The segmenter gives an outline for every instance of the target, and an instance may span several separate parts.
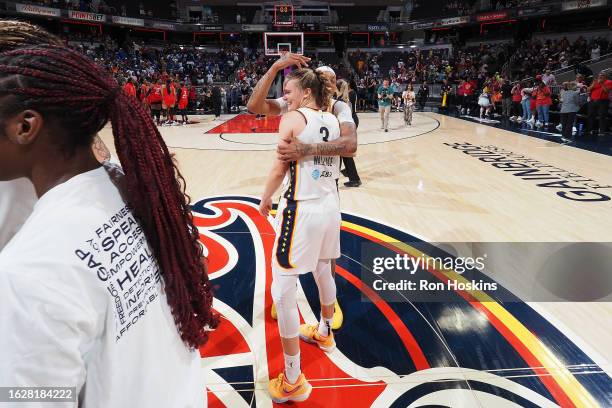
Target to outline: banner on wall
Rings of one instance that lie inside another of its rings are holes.
[[[508,12],[506,11],[501,11],[497,12],[492,12],[480,14],[476,16],[476,20],[479,22],[483,22],[499,20],[504,19],[508,17]]]
[[[139,26],[143,27],[145,24],[143,19],[132,18],[120,16],[113,16],[112,18],[112,22],[118,24],[135,26]]]
[[[60,17],[61,13],[60,9],[46,7],[26,4],[17,3],[16,8],[17,12],[51,17]]]
[[[607,0],[571,0],[569,1],[564,1],[562,4],[562,10],[565,11],[582,9],[598,7],[607,6]]]
[[[73,10],[69,11],[69,18],[79,20],[91,21],[96,22],[105,22],[106,18],[104,14],[97,14],[88,12],[76,11]]]

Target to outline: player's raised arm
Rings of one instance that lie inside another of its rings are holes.
[[[275,77],[283,69],[294,65],[299,68],[306,67],[310,59],[302,55],[290,53],[286,53],[281,56],[264,75],[257,83],[247,104],[247,109],[252,113],[268,115],[278,115],[282,113],[279,105],[277,101],[273,99],[266,99]]]

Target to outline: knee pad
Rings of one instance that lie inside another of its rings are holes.
[[[335,303],[336,299],[336,287],[335,280],[332,274],[331,267],[331,260],[320,260],[317,264],[316,270],[313,273],[319,291],[320,303],[324,305],[330,305]]]
[[[286,338],[291,338],[299,336],[299,315],[297,307],[297,275],[288,275],[286,276],[274,276],[271,288],[272,297],[276,306],[279,331],[281,337]]]

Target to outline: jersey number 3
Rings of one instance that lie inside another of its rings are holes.
[[[324,127],[321,127],[320,129],[320,133],[323,134],[324,134],[324,136],[322,140],[325,142],[328,142],[329,135],[329,131],[328,128]]]

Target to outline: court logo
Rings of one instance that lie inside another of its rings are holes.
[[[513,303],[511,325],[502,307],[488,309],[469,293],[457,293],[448,307],[440,303],[386,302],[361,277],[362,264],[368,262],[361,252],[364,244],[379,245],[384,257],[403,252],[391,242],[418,242],[423,253],[430,254],[431,245],[394,227],[344,212],[341,234],[342,257],[336,263],[336,281],[340,303],[344,311],[344,325],[336,335],[337,350],[328,354],[314,346],[301,344],[302,368],[315,389],[304,406],[327,406],[332,399],[339,406],[356,408],[421,406],[460,400],[474,389],[494,400],[495,406],[553,406],[570,406],[577,396],[605,401],[612,382],[606,374],[595,376],[549,373],[546,363],[558,353],[564,356],[566,364],[573,367],[588,366],[590,372],[602,370],[563,334],[524,303]],[[284,365],[282,349],[276,321],[271,318],[271,261],[275,240],[273,221],[258,214],[259,199],[247,196],[224,196],[202,199],[193,205],[194,222],[208,258],[209,274],[215,293],[213,307],[223,316],[221,324],[201,351],[203,368],[208,385],[208,407],[272,406],[267,392],[259,392],[274,374],[281,372]],[[298,287],[298,310],[304,322],[318,322],[319,311],[317,286],[311,274],[300,276]],[[489,371],[488,362],[499,361],[499,354],[504,356],[504,370]],[[555,344],[555,350],[545,351],[542,344]],[[376,325],[376,336],[371,336],[372,322]],[[524,372],[529,381],[518,380]],[[588,392],[583,388],[582,381],[589,384]],[[533,377],[534,371],[542,376]]]

